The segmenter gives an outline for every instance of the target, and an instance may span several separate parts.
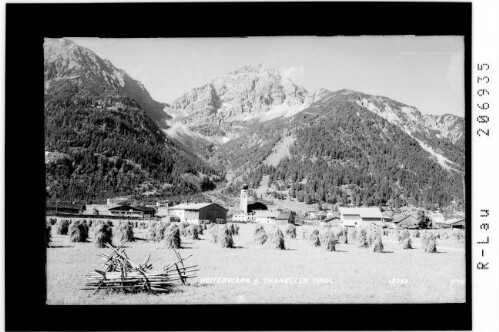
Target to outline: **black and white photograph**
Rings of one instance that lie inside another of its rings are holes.
[[[464,41],[461,36],[356,36],[340,37],[170,38],[45,38],[44,43],[44,91],[46,190],[47,304],[187,304],[408,303],[465,303],[465,212]]]
[[[495,138],[491,124],[493,64],[472,52],[472,3],[335,2],[184,3],[147,3],[11,4],[7,6],[6,62],[5,281],[7,330],[173,330],[178,331],[261,330],[469,330],[481,299],[488,296],[484,280],[494,279],[495,263],[489,258],[495,247],[493,197],[477,189],[496,186],[492,176],[484,183],[476,174],[487,177],[495,163],[489,145]],[[494,306],[485,305],[480,317],[490,316]],[[482,319],[472,323],[486,325]]]

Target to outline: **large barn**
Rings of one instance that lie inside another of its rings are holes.
[[[207,221],[216,222],[217,219],[227,219],[227,209],[215,203],[184,203],[169,208],[169,213],[171,216],[175,216],[179,218],[181,222],[198,223],[202,221]]]
[[[344,226],[353,227],[359,227],[371,224],[375,224],[380,225],[383,219],[382,213],[378,207],[351,208],[345,207],[339,207],[340,216],[340,220]]]

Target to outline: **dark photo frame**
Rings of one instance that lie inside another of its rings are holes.
[[[470,330],[472,301],[471,256],[471,123],[471,3],[371,3],[322,2],[258,3],[241,3],[59,4],[6,4],[6,140],[5,237],[6,330],[13,330],[292,330]],[[135,37],[234,37],[257,36],[330,36],[335,35],[355,36],[366,35],[432,35],[465,36],[465,72],[466,222],[466,304],[365,304],[255,305],[251,304],[229,305],[110,305],[102,306],[46,305],[46,250],[43,236],[45,229],[45,181],[44,140],[43,37],[92,36],[120,38]]]

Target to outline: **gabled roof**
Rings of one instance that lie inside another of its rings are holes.
[[[359,215],[363,218],[383,218],[383,217],[379,208],[377,207],[371,207],[355,208],[343,207],[339,207],[339,210],[340,214],[345,215]]]
[[[283,210],[285,211],[280,211],[280,213],[278,215],[277,219],[282,220],[289,220],[291,217],[292,212],[289,210]]]
[[[397,224],[403,221],[406,223],[413,222],[413,220],[418,220],[417,216],[410,214],[404,215],[406,214],[404,214],[397,216],[393,221],[393,223]]]
[[[192,210],[199,210],[208,206],[212,205],[216,205],[223,209],[228,210],[218,204],[214,203],[184,203],[172,207],[170,209]]]

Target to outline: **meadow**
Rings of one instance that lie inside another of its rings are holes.
[[[95,248],[92,231],[87,243],[72,243],[67,235],[58,235],[52,226],[52,241],[47,251],[47,304],[173,304],[286,303],[465,303],[465,243],[452,236],[452,230],[434,231],[451,235],[448,239],[437,239],[438,253],[425,253],[422,247],[421,238],[412,238],[413,249],[402,249],[393,230],[382,237],[384,248],[383,253],[376,253],[361,247],[356,243],[338,244],[334,252],[327,251],[322,247],[314,247],[302,237],[304,232],[310,233],[313,226],[297,226],[297,239],[285,238],[285,250],[276,250],[255,243],[253,237],[254,224],[240,224],[239,235],[233,236],[235,248],[222,248],[219,244],[211,242],[210,230],[205,230],[198,241],[182,236],[182,249],[178,250],[182,256],[194,254],[187,262],[200,266],[195,279],[167,294],[128,294],[100,292],[94,295],[92,291],[81,290],[86,282],[86,274],[101,267],[102,261],[97,255],[110,250]],[[141,262],[149,255],[155,270],[174,260],[175,255],[172,249],[167,249],[163,242],[136,241],[125,244],[127,254],[132,261]],[[134,234],[140,238],[147,238],[147,229],[134,228]],[[275,226],[263,225],[267,231]],[[116,236],[113,243],[118,245]],[[324,228],[317,227],[323,233]]]

